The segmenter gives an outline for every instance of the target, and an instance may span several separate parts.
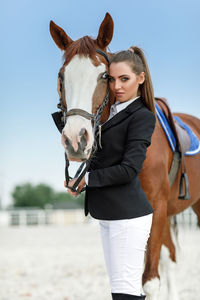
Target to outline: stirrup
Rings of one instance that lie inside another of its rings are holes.
[[[189,192],[189,186],[188,177],[186,173],[182,173],[181,175],[180,182],[179,197],[177,198],[184,200],[189,200],[191,198]],[[183,179],[185,182],[185,195],[183,192]]]

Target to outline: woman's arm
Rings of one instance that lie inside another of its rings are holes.
[[[127,140],[125,145],[124,154],[122,161],[119,165],[115,165],[110,167],[90,171],[89,176],[88,187],[101,187],[114,185],[125,184],[131,182],[140,172],[142,168],[143,163],[146,157],[146,152],[147,148],[151,143],[151,138],[155,125],[155,116],[149,111],[144,112],[133,117],[133,118],[130,122],[128,130]]]

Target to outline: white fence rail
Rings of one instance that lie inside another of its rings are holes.
[[[177,224],[181,225],[182,227],[186,227],[193,228],[198,226],[198,219],[196,215],[193,211],[191,207],[189,207],[189,208],[182,212],[176,215],[176,220]],[[173,220],[172,221],[173,223]]]
[[[92,221],[91,217],[85,218],[83,209],[68,209],[64,210],[60,209],[18,209],[11,210],[0,210],[0,226],[18,226],[41,225],[56,225],[75,224],[86,223]],[[181,213],[176,216],[176,220],[179,225],[184,226],[191,228],[193,227],[197,227],[197,217],[194,213],[190,207],[188,209]],[[172,222],[174,221],[172,218]]]
[[[84,217],[84,213],[82,209],[70,209],[66,210],[56,209],[57,210],[49,209],[17,209],[15,210],[10,210],[0,211],[0,226],[7,226],[9,225],[14,226],[18,226],[41,225],[59,225],[84,223],[89,221],[89,219]]]

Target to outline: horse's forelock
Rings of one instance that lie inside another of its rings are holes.
[[[88,36],[85,36],[77,40],[70,44],[70,45],[66,50],[64,54],[64,61],[65,59],[64,65],[67,65],[75,55],[86,56],[88,56],[94,60],[96,64],[95,53],[96,55],[96,45],[95,40]]]

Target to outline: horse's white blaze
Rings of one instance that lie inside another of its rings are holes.
[[[94,66],[90,58],[88,57],[80,57],[76,54],[74,57],[66,67],[64,73],[65,97],[67,104],[68,110],[76,108],[82,109],[92,114],[92,100],[94,92],[96,87],[99,74],[106,71],[106,68],[104,64],[100,64],[99,66]],[[84,118],[80,116],[70,116],[63,130],[63,134],[70,139],[75,151],[79,148],[77,143],[80,141],[79,131],[84,127],[87,131],[87,146],[85,152],[92,147],[93,141],[93,134],[91,121]],[[62,141],[64,144],[64,135]]]

